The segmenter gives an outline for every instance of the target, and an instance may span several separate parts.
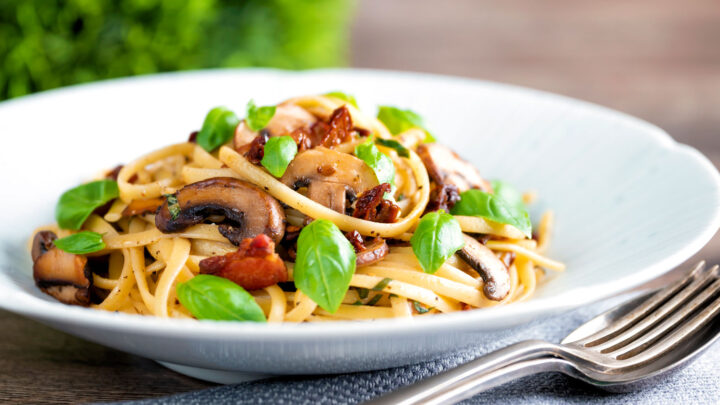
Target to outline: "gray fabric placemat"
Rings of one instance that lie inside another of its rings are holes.
[[[529,339],[544,339],[551,342],[558,342],[571,331],[584,322],[628,298],[618,297],[569,312],[496,333],[478,335],[482,342],[478,348],[465,350],[438,360],[410,366],[378,371],[329,376],[281,377],[214,388],[171,396],[126,403],[139,404],[253,404],[261,403],[276,404],[357,404],[410,383],[427,377],[518,341]],[[672,403],[699,404],[720,402],[720,346],[712,347],[695,362],[654,386],[636,392],[624,394],[613,394],[602,391],[558,373],[548,373],[527,377],[483,393],[463,402],[469,404],[503,403],[508,404],[595,404],[626,403],[661,404]]]

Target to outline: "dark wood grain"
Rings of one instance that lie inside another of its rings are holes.
[[[605,105],[643,118],[665,129],[678,140],[696,147],[720,165],[720,16],[717,0],[620,0],[592,1],[586,0],[502,1],[454,0],[450,2],[431,0],[362,0],[353,31],[352,54],[353,66],[443,73],[512,83],[559,93]],[[15,315],[0,311],[0,402],[84,402],[142,398],[203,388],[211,385],[172,373],[151,361],[86,342]],[[720,263],[720,238],[716,238],[696,256]]]

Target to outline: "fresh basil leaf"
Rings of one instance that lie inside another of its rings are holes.
[[[237,125],[239,124],[239,120],[235,113],[224,107],[216,107],[209,111],[204,121],[203,125],[196,138],[196,143],[210,153],[233,138]]]
[[[451,210],[452,215],[477,216],[499,223],[511,225],[518,229],[529,238],[532,234],[532,225],[527,210],[522,206],[506,202],[500,195],[495,195],[475,189],[471,189],[460,194],[460,199]]]
[[[464,246],[464,241],[461,228],[459,224],[452,215],[446,213],[442,210],[426,214],[422,217],[410,241],[414,253],[424,271],[431,274],[437,271],[448,258],[454,254]]]
[[[251,294],[237,284],[227,279],[217,276],[201,274],[183,283],[178,283],[176,290],[177,296],[181,304],[186,308],[198,319],[265,322],[266,320],[264,313]]]
[[[491,183],[494,195],[502,199],[509,205],[514,207],[518,209],[526,210],[526,206],[524,202],[522,193],[514,187],[508,183],[503,181],[497,180],[493,180]]]
[[[359,144],[355,148],[355,155],[373,169],[376,175],[379,184],[388,183],[393,187],[395,183],[395,166],[390,158],[380,152],[371,139]]]
[[[303,228],[299,235],[297,245],[297,255],[293,274],[296,287],[309,297],[322,308],[332,313],[337,311],[349,287],[350,281],[355,270],[356,255],[353,247],[336,225],[327,220],[318,219]]]
[[[375,141],[376,143],[386,147],[388,147],[396,150],[399,156],[407,158],[409,157],[409,151],[406,147],[396,140],[390,139],[377,138]]]
[[[246,123],[252,131],[258,131],[265,128],[274,115],[276,110],[276,106],[269,106],[257,107],[252,99],[250,100],[247,105]]]
[[[270,137],[264,147],[264,154],[261,163],[273,176],[280,177],[284,174],[286,169],[297,153],[298,150],[297,145],[291,136],[280,136],[278,137]]]
[[[349,103],[358,109],[358,105],[356,100],[355,97],[346,93],[338,91],[335,91],[324,94],[327,96],[334,97],[345,101]]]
[[[434,142],[436,141],[434,137],[424,126],[422,118],[416,112],[409,110],[405,110],[390,106],[380,106],[377,117],[388,129],[393,135],[396,135],[412,128],[421,128],[426,134],[425,142]]]
[[[57,239],[53,242],[57,248],[63,251],[74,254],[86,254],[102,250],[106,247],[101,234],[94,232],[86,231],[82,231],[63,238]]]
[[[81,185],[69,190],[62,194],[55,208],[55,214],[56,220],[60,228],[75,230],[79,230],[90,214],[97,208],[118,197],[119,193],[116,181],[109,179],[104,179]]]

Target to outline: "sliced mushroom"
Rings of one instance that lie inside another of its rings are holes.
[[[480,189],[487,192],[492,192],[491,184],[482,177],[479,172],[473,165],[459,157],[454,151],[440,144],[434,143],[428,143],[418,146],[417,152],[426,167],[431,178],[438,184],[451,184],[456,186],[461,193],[470,189]]]
[[[457,254],[474,269],[478,272],[483,279],[485,285],[483,289],[485,296],[489,299],[499,301],[503,299],[509,294],[511,286],[510,275],[508,269],[500,259],[488,248],[475,239],[463,233],[465,245]]]
[[[383,238],[376,238],[373,242],[365,246],[365,249],[357,253],[356,254],[356,264],[358,267],[370,265],[381,261],[389,252],[389,247]]]
[[[168,204],[168,199],[163,203],[155,218],[156,228],[165,233],[178,232],[188,227],[208,220],[217,221],[219,216],[223,220],[217,229],[236,246],[244,239],[251,238],[263,233],[278,243],[282,239],[285,228],[285,213],[278,201],[254,185],[234,178],[217,177],[187,185],[174,194],[177,204]]]
[[[288,186],[296,189],[307,185],[308,191],[308,198],[345,215],[346,201],[348,195],[353,199],[361,193],[378,185],[377,178],[372,169],[361,160],[351,155],[323,147],[316,148],[299,153],[293,160],[280,180]]]
[[[275,113],[264,130],[268,131],[270,136],[277,136],[290,135],[295,129],[309,127],[317,121],[317,118],[311,114],[305,109],[294,104],[281,104],[276,107]],[[242,121],[236,129],[234,140],[234,146],[237,149],[251,142],[258,134],[247,126],[245,121]]]
[[[86,257],[65,252],[53,246],[53,241],[58,237],[51,231],[41,231],[35,235],[31,252],[33,263],[33,276],[36,284],[42,291],[66,304],[86,306],[90,304],[90,297],[91,277]]]

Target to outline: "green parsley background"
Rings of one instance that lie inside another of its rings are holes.
[[[354,1],[350,0],[117,0],[1,0],[0,5],[0,100],[67,85],[117,77],[181,70],[212,68],[258,66],[298,69],[346,65],[347,46]]]

